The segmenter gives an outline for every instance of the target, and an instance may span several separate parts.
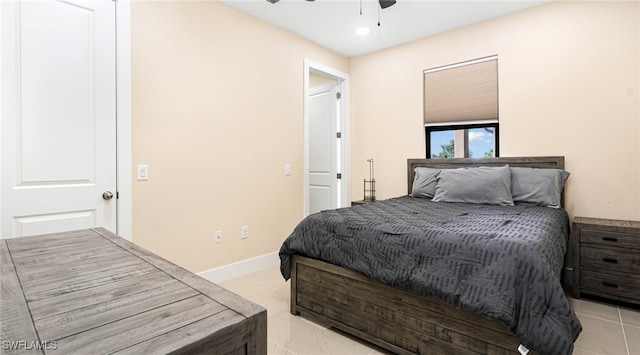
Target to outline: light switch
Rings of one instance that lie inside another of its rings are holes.
[[[292,173],[291,168],[291,164],[285,164],[285,176],[291,176]]]
[[[137,176],[137,180],[141,181],[145,181],[148,180],[148,172],[149,174],[148,168],[149,170],[148,165],[138,165],[137,168],[137,172],[138,172]]]

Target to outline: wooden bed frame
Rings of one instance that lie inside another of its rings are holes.
[[[518,354],[519,339],[515,337],[498,321],[489,319],[474,313],[456,308],[442,302],[404,290],[394,288],[347,269],[317,260],[295,255],[291,262],[291,313],[325,325],[331,326],[398,354]],[[564,169],[564,157],[548,157],[425,159],[411,159],[407,161],[408,192],[410,193],[416,167],[428,167],[440,169],[485,166],[501,166],[507,164],[511,166]]]

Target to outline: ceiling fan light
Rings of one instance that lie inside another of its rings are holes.
[[[279,0],[266,0],[269,2],[273,4],[277,3]]]
[[[355,30],[357,31],[355,31],[358,36],[365,36],[369,34],[370,33],[370,29],[367,27],[360,27]]]

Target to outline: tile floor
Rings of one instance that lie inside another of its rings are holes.
[[[358,340],[350,336],[291,315],[289,311],[289,282],[284,282],[277,267],[273,267],[241,277],[218,283],[233,292],[267,308],[268,312],[268,354],[387,354],[387,352],[372,345]],[[640,355],[640,311],[584,299],[569,298],[570,302],[584,328],[575,345],[574,355]]]

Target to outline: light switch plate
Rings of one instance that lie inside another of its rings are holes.
[[[145,181],[148,180],[148,176],[149,170],[148,165],[138,165],[137,168],[137,180],[141,181]]]

